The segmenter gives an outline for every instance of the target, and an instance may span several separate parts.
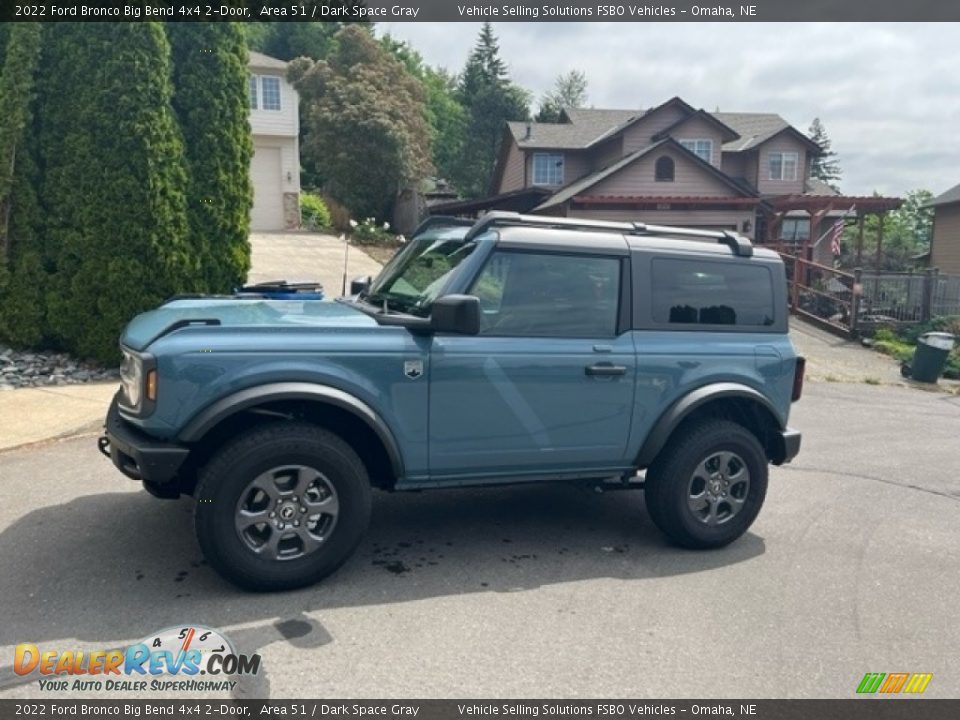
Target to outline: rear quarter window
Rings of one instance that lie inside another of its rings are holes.
[[[652,260],[651,283],[652,314],[654,323],[679,329],[712,326],[765,328],[774,325],[776,317],[774,303],[773,280],[769,267],[731,262],[719,262],[666,258],[656,258]]]

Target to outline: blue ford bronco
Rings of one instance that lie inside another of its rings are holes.
[[[122,384],[109,410],[100,447],[120,470],[158,497],[194,496],[196,535],[213,568],[241,587],[262,590],[302,587],[329,575],[351,555],[369,525],[372,488],[391,491],[543,481],[579,481],[606,487],[643,487],[650,519],[675,543],[690,548],[714,548],[733,542],[751,526],[765,498],[769,465],[788,462],[799,452],[800,433],[786,426],[791,405],[801,394],[804,364],[788,338],[785,270],[778,255],[734,233],[493,212],[475,221],[430,217],[375,279],[355,279],[350,296],[334,301],[214,297],[174,299],[133,319],[122,336]]]

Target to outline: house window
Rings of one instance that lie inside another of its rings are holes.
[[[679,144],[699,157],[708,163],[712,162],[712,151],[713,141],[709,139],[680,139]]]
[[[249,79],[248,93],[249,93],[250,108],[253,109],[277,111],[281,110],[280,78],[275,76],[265,76],[251,75]]]
[[[655,180],[663,182],[672,182],[675,178],[675,164],[673,159],[668,156],[662,156],[656,160],[655,169]]]
[[[559,185],[563,184],[564,172],[564,156],[561,154],[543,153],[535,153],[533,157],[533,185]]]
[[[771,152],[769,155],[769,179],[774,180],[795,181],[797,178],[797,171],[799,156],[797,152]]]
[[[781,223],[780,238],[781,241],[795,244],[805,241],[809,239],[810,225],[810,220],[807,218],[785,218]]]

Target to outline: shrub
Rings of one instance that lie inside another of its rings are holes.
[[[191,289],[197,275],[188,243],[183,147],[171,105],[170,49],[161,23],[124,23],[50,23],[44,30],[45,39],[38,91],[38,165],[42,170],[38,196],[43,210],[44,270],[51,273],[44,288],[49,338],[78,355],[113,364],[119,359],[117,338],[130,318],[177,292]]]
[[[375,218],[370,217],[359,223],[351,220],[352,232],[352,240],[358,244],[383,245],[394,245],[399,244],[398,237],[390,231],[390,225],[386,222],[378,224]]]
[[[327,193],[319,193],[319,197],[322,199],[326,206],[330,216],[330,227],[338,233],[347,233],[351,231],[351,224],[350,226],[351,215],[350,211],[342,204]]]
[[[249,124],[247,50],[242,29],[235,23],[188,23],[170,22],[165,24],[173,61],[173,108],[183,136],[187,183],[186,187],[189,251],[196,276],[195,289],[211,292],[228,292],[244,283],[250,266],[249,226],[252,197],[252,187],[249,175],[252,152],[252,138]]]
[[[323,198],[314,194],[303,192],[300,196],[300,205],[303,227],[314,232],[328,230],[332,228],[331,214]]]

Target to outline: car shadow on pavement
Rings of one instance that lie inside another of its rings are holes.
[[[375,494],[371,530],[353,557],[336,574],[314,587],[286,593],[251,594],[236,589],[207,567],[194,537],[191,500],[159,501],[142,492],[94,494],[31,511],[0,534],[0,576],[5,590],[0,595],[0,646],[28,642],[40,644],[72,639],[83,645],[110,648],[165,627],[193,622],[224,630],[241,653],[252,653],[278,640],[300,647],[318,647],[334,640],[317,620],[305,614],[332,608],[395,603],[468,593],[529,591],[544,586],[602,577],[642,582],[707,571],[750,560],[764,553],[764,540],[750,532],[727,548],[704,553],[670,547],[649,520],[638,490],[599,493],[580,486],[540,485],[478,490],[448,490],[425,493]],[[5,661],[0,669],[0,689],[22,682]],[[262,697],[269,689],[263,677],[245,694]]]

